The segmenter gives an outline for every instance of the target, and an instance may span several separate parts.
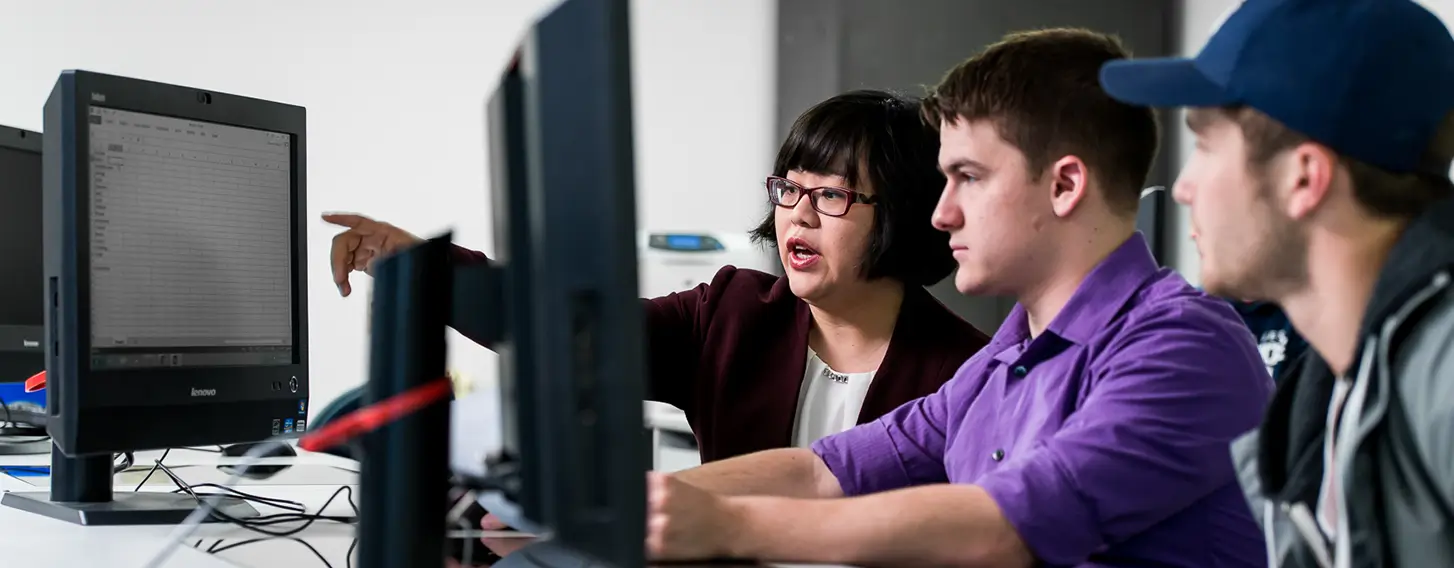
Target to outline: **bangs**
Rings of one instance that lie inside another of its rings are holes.
[[[833,175],[845,178],[851,189],[862,191],[870,188],[862,187],[865,175],[866,155],[871,145],[871,134],[866,125],[871,124],[859,109],[835,108],[835,101],[830,100],[807,111],[795,122],[775,161],[773,175],[785,177],[789,171],[801,171],[823,176]]]
[[[871,226],[867,228],[867,245],[857,266],[858,275],[867,280],[886,278],[917,286],[929,286],[944,279],[957,265],[948,246],[948,234],[934,228],[931,219],[946,180],[937,167],[939,135],[920,118],[918,100],[882,91],[858,90],[837,95],[808,109],[794,121],[776,155],[772,175],[785,177],[792,171],[844,178],[846,189],[873,194],[877,199],[867,214],[872,216]],[[783,209],[771,206],[750,234],[754,242],[776,245],[778,221]]]

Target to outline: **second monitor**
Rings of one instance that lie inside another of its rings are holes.
[[[55,442],[50,498],[21,501],[7,494],[4,503],[85,524],[177,522],[196,506],[189,496],[171,503],[157,497],[108,509],[113,499],[140,500],[135,494],[111,495],[111,452],[256,441],[305,428],[308,396],[305,217],[305,111],[301,107],[179,86],[81,71],[63,72],[45,105],[44,226],[49,431]]]
[[[41,341],[44,337],[41,235],[41,154],[42,138],[40,133],[0,125],[0,267],[6,276],[0,280],[0,394],[11,411],[40,410],[42,406],[27,400],[21,383],[34,374],[44,370],[44,348]]]

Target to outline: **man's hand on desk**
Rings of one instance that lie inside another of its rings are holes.
[[[732,558],[736,552],[732,543],[741,533],[741,519],[732,506],[732,498],[713,494],[667,474],[648,471],[647,538],[646,546],[649,557],[654,560],[686,560]]]
[[[370,272],[375,260],[422,242],[420,238],[393,225],[356,214],[336,213],[321,216],[325,222],[348,228],[334,237],[330,256],[332,272],[335,282],[343,296],[351,295],[351,287],[348,277],[352,271]]]
[[[862,565],[975,566],[986,565],[1027,568],[1036,562],[1033,554],[989,494],[979,486],[942,483],[897,489],[853,497],[832,496],[726,495],[708,492],[676,477],[650,472],[648,481],[647,554],[653,561],[711,560],[747,560]]]

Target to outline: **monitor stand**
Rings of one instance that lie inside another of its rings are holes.
[[[53,445],[51,451],[51,486],[49,492],[9,492],[0,497],[0,505],[80,525],[95,526],[118,525],[179,525],[200,506],[195,498],[185,493],[155,492],[131,492],[113,493],[114,460],[111,455],[69,457]],[[238,519],[257,517],[258,513],[248,502],[235,497],[223,497],[217,504],[217,512]],[[203,522],[218,520],[216,516],[210,515]]]

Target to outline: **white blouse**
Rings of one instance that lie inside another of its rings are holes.
[[[838,373],[822,361],[813,350],[809,349],[805,374],[801,384],[793,432],[793,444],[797,447],[807,447],[818,439],[850,429],[856,425],[861,408],[876,371],[856,373]]]

